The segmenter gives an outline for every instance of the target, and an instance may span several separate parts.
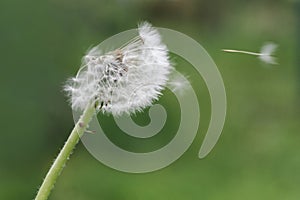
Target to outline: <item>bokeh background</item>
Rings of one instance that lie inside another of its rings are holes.
[[[0,77],[1,134],[0,145],[0,199],[33,199],[38,188],[51,163],[66,139],[73,126],[72,112],[62,91],[64,81],[75,74],[81,62],[81,58],[88,48],[119,32],[136,27],[137,23],[147,20],[155,26],[169,28],[185,33],[199,42],[213,58],[223,77],[228,99],[228,109],[226,123],[221,137],[216,147],[205,159],[199,161],[197,154],[205,134],[210,116],[210,102],[207,89],[201,77],[196,74],[185,60],[172,55],[172,59],[177,63],[176,68],[187,75],[196,89],[201,109],[201,120],[199,132],[193,144],[183,156],[169,167],[149,174],[129,174],[116,171],[105,166],[92,157],[80,142],[68,163],[49,199],[71,199],[76,200],[89,199],[130,200],[171,199],[175,200],[188,199],[281,199],[295,200],[300,198],[300,129],[299,125],[300,71],[300,2],[296,0],[255,0],[251,1],[233,0],[201,0],[197,1],[185,0],[158,1],[100,0],[49,0],[45,1],[31,0],[0,0],[0,56],[1,60]],[[133,151],[145,151],[160,147],[173,137],[167,134],[176,127],[176,123],[171,123],[165,132],[147,145],[116,134],[118,130],[110,116],[99,116],[110,131],[109,136],[117,144]],[[220,52],[224,48],[231,48],[258,51],[265,41],[275,41],[279,46],[277,56],[280,64],[275,66],[263,65],[256,57]],[[167,90],[160,102],[172,110],[176,110],[176,102]],[[146,112],[132,117],[139,125],[147,124],[149,120]],[[173,111],[174,119],[169,115],[174,121],[179,112]]]

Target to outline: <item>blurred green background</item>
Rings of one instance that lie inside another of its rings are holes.
[[[115,1],[85,0],[49,0],[45,1],[31,0],[0,0],[0,56],[1,60],[0,77],[1,104],[0,177],[0,199],[33,199],[37,190],[51,163],[63,144],[73,126],[72,112],[62,91],[62,85],[67,78],[75,74],[81,62],[81,58],[88,48],[119,32],[136,27],[137,23],[146,20],[158,27],[170,28],[187,34],[202,44],[215,61],[223,77],[227,93],[228,109],[226,122],[221,138],[212,152],[203,160],[198,159],[197,154],[202,142],[210,116],[210,102],[207,89],[201,77],[197,76],[185,61],[173,55],[172,58],[177,64],[176,68],[190,77],[193,87],[199,90],[198,96],[201,109],[201,118],[200,129],[194,142],[185,154],[171,166],[155,172],[146,174],[129,174],[116,171],[105,166],[92,157],[80,142],[68,163],[49,199],[89,199],[130,200],[171,199],[175,200],[188,199],[300,199],[300,128],[299,124],[300,76],[300,2],[295,0],[256,0],[252,1],[232,0],[202,0],[198,1],[182,0],[159,1],[155,0],[139,1],[119,0]],[[277,55],[280,66],[264,66],[256,57],[220,52],[224,48],[231,48],[257,51],[265,41],[273,41],[280,45]],[[108,116],[100,116],[112,133],[111,138],[117,143],[131,150],[144,151],[138,141],[132,141],[125,137],[115,135],[117,129]],[[175,127],[169,125],[164,137],[158,137],[152,147],[160,147],[173,137],[166,134]],[[161,102],[172,108],[177,105],[167,90]],[[148,124],[147,112],[133,117],[138,124]]]

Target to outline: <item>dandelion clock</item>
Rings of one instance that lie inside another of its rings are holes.
[[[148,23],[144,22],[138,26],[138,36],[133,38],[125,44],[114,50],[104,54],[96,47],[91,49],[82,59],[82,65],[76,76],[68,80],[63,89],[67,92],[72,109],[82,113],[79,119],[61,151],[48,172],[36,196],[36,200],[47,199],[54,185],[56,180],[66,163],[75,146],[88,127],[89,123],[98,111],[116,116],[124,114],[131,114],[140,111],[149,106],[160,97],[162,91],[165,87],[169,80],[169,76],[173,68],[169,60],[167,46],[162,43],[160,33]]]

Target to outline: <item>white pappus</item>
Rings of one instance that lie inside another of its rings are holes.
[[[238,50],[228,49],[223,49],[223,51],[233,53],[240,53],[245,54],[258,56],[259,59],[264,62],[268,64],[279,64],[276,62],[276,58],[273,55],[278,45],[274,43],[270,42],[269,42],[265,44],[261,47],[261,49],[259,53],[247,51]]]
[[[148,106],[152,105],[153,101],[158,99],[161,93],[169,79],[169,74],[174,68],[169,60],[167,47],[162,42],[159,32],[148,23],[144,22],[138,26],[138,36],[133,39],[119,48],[115,50],[102,55],[100,51],[97,47],[91,49],[83,59],[83,63],[76,77],[69,80],[63,89],[68,93],[72,108],[76,110],[84,110],[89,103],[93,103],[97,111],[101,111],[104,113],[112,113],[115,117],[124,113],[130,114],[142,110]]]

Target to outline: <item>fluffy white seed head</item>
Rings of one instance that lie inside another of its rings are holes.
[[[65,86],[65,91],[67,91],[70,97],[70,101],[73,109],[78,110],[83,110],[89,103],[93,103],[98,111],[105,113],[110,113],[116,116],[126,113],[130,114],[139,111],[152,104],[154,100],[158,99],[168,80],[168,76],[173,68],[169,60],[167,47],[162,43],[161,38],[157,30],[148,23],[144,22],[138,28],[138,36],[134,38],[125,45],[115,50],[102,55],[100,51],[97,47],[91,49],[83,59],[83,64],[76,77],[69,80]]]

